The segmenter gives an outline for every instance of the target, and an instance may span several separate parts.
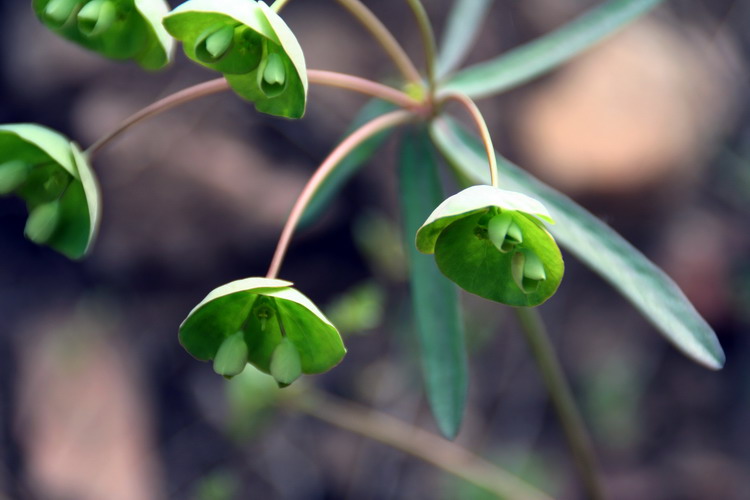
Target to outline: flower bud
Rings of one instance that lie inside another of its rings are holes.
[[[504,211],[491,219],[488,224],[488,236],[497,249],[502,253],[506,253],[514,248],[518,244],[523,243],[523,236],[520,228],[517,223],[513,221],[512,213],[508,211]]]
[[[230,25],[223,25],[218,27],[214,26],[207,29],[198,38],[195,45],[195,55],[202,61],[208,63],[213,63],[218,61],[224,57],[230,50],[233,44],[235,33],[235,28]]]
[[[539,258],[536,253],[528,249],[524,249],[514,254],[511,263],[511,272],[513,279],[518,287],[525,293],[530,293],[534,292],[542,281],[546,280],[546,273],[542,262]]]
[[[111,0],[94,0],[84,5],[78,13],[77,18],[79,31],[85,36],[90,38],[100,35],[108,30],[116,20],[117,16],[117,9],[115,3]]]
[[[28,177],[30,168],[25,162],[17,160],[13,160],[0,165],[0,195],[5,195],[14,191],[24,183]]]
[[[284,89],[286,78],[286,74],[283,60],[277,53],[272,53],[267,56],[262,76],[261,88],[267,97],[272,97],[281,93]]]
[[[242,331],[238,331],[223,340],[214,358],[213,364],[213,368],[216,373],[225,377],[230,378],[239,374],[244,370],[248,360],[248,348],[244,339],[244,335]]]
[[[28,239],[38,244],[44,244],[49,241],[57,228],[60,217],[60,206],[59,201],[53,201],[51,202],[42,204],[31,210],[25,228],[25,234]]]
[[[44,8],[43,15],[45,20],[52,25],[59,28],[65,25],[70,21],[81,4],[80,0],[51,0]]]
[[[291,340],[287,337],[283,337],[273,352],[270,365],[270,373],[281,387],[286,387],[295,381],[302,374],[300,355],[297,349]]]

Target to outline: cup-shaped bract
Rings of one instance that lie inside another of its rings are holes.
[[[306,67],[303,53],[296,38],[283,20],[265,3],[252,0],[190,0],[175,8],[164,20],[164,25],[169,33],[182,42],[186,56],[202,65],[223,73],[232,89],[240,96],[254,103],[257,110],[264,113],[291,118],[299,118],[304,114],[308,87]]]
[[[0,194],[14,194],[25,200],[29,213],[26,229],[26,236],[36,243],[47,245],[72,259],[82,258],[89,250],[98,231],[100,198],[97,182],[86,158],[75,144],[62,135],[45,127],[33,124],[0,125]]]
[[[289,385],[300,373],[315,374],[327,371],[342,361],[346,351],[338,331],[315,305],[304,295],[292,287],[292,283],[283,280],[263,278],[249,278],[228,283],[215,289],[192,310],[179,328],[179,341],[194,358],[205,361],[213,360],[216,372],[229,377],[238,374],[245,365],[238,360],[245,359],[261,371],[273,375],[281,385]],[[238,338],[245,344],[237,347]]]
[[[163,16],[170,10],[165,0],[33,0],[33,7],[37,16],[48,28],[64,37],[106,57],[117,60],[134,60],[145,69],[159,69],[169,63],[173,49],[174,42],[162,25]]]
[[[546,209],[540,202],[523,194],[482,185],[468,188],[447,199],[437,207],[418,231],[416,237],[416,247],[423,253],[434,254],[438,267],[444,275],[469,292],[494,301],[514,306],[534,306],[542,303],[555,293],[563,277],[564,265],[559,248],[541,221],[554,223]]]

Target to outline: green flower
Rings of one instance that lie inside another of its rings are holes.
[[[190,0],[175,8],[164,20],[164,25],[170,34],[182,42],[186,55],[195,62],[224,74],[229,84],[238,95],[254,103],[257,110],[265,113],[292,118],[298,118],[304,115],[308,84],[304,56],[295,36],[280,17],[264,3],[251,0]]]
[[[249,278],[226,284],[214,290],[192,310],[180,327],[179,338],[182,345],[191,355],[200,360],[213,360],[215,372],[226,377],[238,376],[249,362],[264,373],[270,373],[281,386],[289,385],[302,374],[315,374],[328,371],[341,361],[346,352],[338,331],[308,298],[292,287],[292,283],[282,280],[262,278]]]
[[[64,37],[106,57],[118,60],[134,60],[147,69],[158,69],[169,63],[173,46],[173,41],[161,24],[162,19],[169,9],[168,4],[163,0],[33,0],[33,7],[37,16],[48,28]]]
[[[38,244],[45,244],[73,259],[79,259],[89,251],[98,230],[100,197],[97,183],[87,160],[76,145],[59,133],[35,124],[0,125],[0,195],[16,194],[26,202],[29,213],[25,232],[27,237]]]
[[[534,306],[542,303],[554,294],[560,283],[564,270],[564,264],[558,246],[541,221],[554,222],[543,205],[536,200],[520,193],[503,190],[490,186],[473,186],[449,198],[436,208],[416,234],[416,246],[421,253],[435,254],[436,263],[443,274],[467,291],[491,300],[514,306]]]

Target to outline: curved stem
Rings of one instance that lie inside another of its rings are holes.
[[[573,397],[571,389],[566,379],[548,336],[539,312],[533,308],[516,308],[516,312],[530,349],[535,360],[550,398],[561,424],[588,496],[591,500],[602,500],[606,498],[598,470],[598,466],[592,444],[584,423]]]
[[[271,7],[274,12],[278,13],[290,0],[275,0],[272,6]]]
[[[229,88],[225,78],[218,78],[184,89],[155,102],[132,115],[119,125],[119,127],[107,135],[99,139],[85,151],[86,156],[91,157],[105,145],[131,127],[142,121],[180,105],[200,98],[206,96],[224,91]]]
[[[413,113],[403,110],[398,110],[383,115],[370,121],[358,129],[341,142],[329,155],[311,177],[296,201],[285,224],[267,273],[267,278],[276,278],[295,228],[304,212],[307,205],[320,185],[342,160],[354,149],[364,141],[376,134],[389,128],[405,123],[415,117]]]
[[[428,16],[420,0],[407,0],[408,3],[415,15],[420,32],[425,52],[425,61],[428,83],[431,91],[434,91],[436,83],[435,70],[437,55],[437,48],[434,33]]]
[[[464,106],[470,114],[475,123],[484,144],[488,159],[491,183],[494,187],[498,187],[499,183],[499,179],[497,163],[494,148],[489,130],[481,112],[474,101],[464,94],[456,93],[450,93],[442,96],[441,99],[443,102],[447,100],[453,100],[458,102]]]
[[[179,91],[151,104],[131,116],[124,121],[113,131],[98,140],[84,152],[87,156],[92,157],[103,147],[131,127],[151,117],[162,113],[182,104],[210,95],[231,89],[226,80],[222,77],[198,84]],[[355,76],[328,71],[309,69],[308,74],[309,83],[335,87],[357,92],[391,102],[401,107],[413,110],[419,110],[423,105],[397,89],[369,80]]]
[[[413,62],[391,33],[373,13],[363,4],[358,0],[336,0],[366,27],[388,54],[406,79],[406,80],[418,85],[422,85],[422,79]]]
[[[423,106],[420,102],[412,98],[405,93],[393,88],[368,79],[346,74],[322,70],[316,70],[310,69],[308,72],[308,79],[310,83],[335,87],[358,92],[382,99],[395,104],[403,108],[408,109],[417,110]]]
[[[460,446],[421,429],[416,428],[388,415],[308,389],[305,393],[282,401],[285,406],[346,430],[362,435],[409,454],[473,484],[501,498],[512,500],[553,500],[548,495],[503,469],[489,462]]]

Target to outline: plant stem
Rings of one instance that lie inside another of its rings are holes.
[[[304,188],[294,205],[283,229],[267,273],[267,278],[275,278],[278,274],[279,269],[291,239],[293,232],[307,205],[320,185],[326,178],[345,157],[360,144],[378,133],[411,120],[415,115],[409,111],[397,110],[380,116],[366,123],[342,141],[329,155],[314,173]]]
[[[417,110],[424,106],[420,102],[412,98],[405,93],[393,88],[368,79],[346,74],[328,71],[312,69],[308,71],[308,78],[310,83],[335,87],[358,92],[382,99],[395,104],[406,109]]]
[[[386,414],[382,413],[308,389],[305,393],[286,399],[281,404],[341,428],[380,442],[386,445],[409,454],[471,483],[500,497],[510,500],[553,500],[550,496],[523,481],[514,475],[474,454],[462,447],[421,429],[414,427]]]
[[[275,0],[272,6],[271,7],[274,12],[278,13],[290,0]]]
[[[391,58],[397,67],[401,72],[407,81],[421,86],[422,79],[413,62],[391,33],[373,13],[363,4],[358,0],[336,0],[364,25],[380,44]]]
[[[415,15],[420,32],[425,52],[425,61],[428,84],[432,94],[435,88],[436,83],[435,70],[437,55],[437,50],[435,38],[431,23],[423,5],[420,0],[407,0],[408,3]]]
[[[494,148],[489,130],[482,114],[474,101],[466,95],[458,93],[449,93],[441,96],[441,101],[454,100],[463,105],[470,114],[479,132],[485,148],[488,159],[491,182],[492,186],[499,187],[499,177],[497,163]]]
[[[112,140],[131,127],[142,121],[185,103],[213,94],[227,90],[229,86],[223,78],[218,78],[184,89],[153,103],[134,114],[121,123],[119,127],[107,135],[101,138],[86,150],[84,154],[90,157],[92,157],[104,146]]]
[[[581,415],[576,405],[570,388],[546,331],[543,321],[538,311],[533,308],[516,308],[517,315],[528,344],[539,370],[566,437],[588,497],[593,500],[602,500],[606,498],[598,469],[598,465],[590,439]]]
[[[134,114],[121,123],[116,129],[98,140],[86,150],[85,155],[92,157],[103,147],[131,127],[151,117],[162,113],[182,104],[213,94],[231,89],[225,78],[217,78],[182,90],[153,103]],[[328,71],[309,69],[308,74],[309,83],[335,87],[357,92],[382,99],[408,109],[415,110],[421,109],[422,104],[397,89],[369,80],[355,76]]]

